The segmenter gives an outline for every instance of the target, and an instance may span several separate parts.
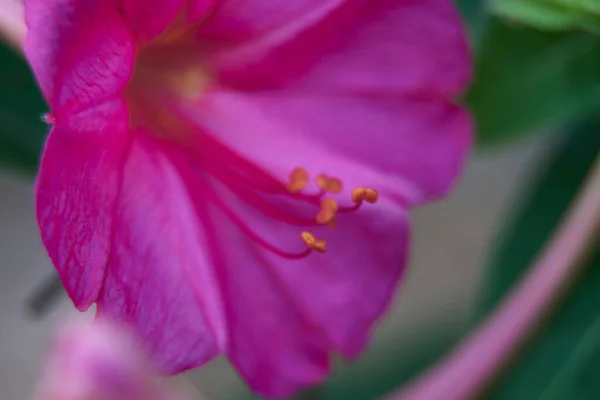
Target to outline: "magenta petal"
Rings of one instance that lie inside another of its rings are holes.
[[[243,89],[256,89],[292,87],[296,90],[333,91],[416,93],[428,97],[439,96],[450,97],[464,90],[471,76],[470,58],[465,34],[451,0],[347,0],[312,24],[306,23],[304,13],[280,29],[273,29],[270,33],[248,43],[216,53],[211,61],[221,79],[228,84]]]
[[[218,232],[212,243],[215,254],[214,261],[221,274],[221,288],[226,306],[226,317],[229,335],[227,348],[225,353],[252,390],[266,396],[280,398],[290,396],[302,389],[323,381],[330,369],[327,343],[318,326],[304,316],[285,295],[278,276],[261,265],[260,260],[255,253],[257,247],[245,237],[236,227],[214,208],[209,208],[208,211]],[[235,243],[235,249],[228,248],[230,243]]]
[[[179,156],[179,171],[186,180],[191,194],[195,196],[197,209],[204,225],[211,233],[208,237],[207,244],[212,256],[212,262],[217,271],[225,315],[225,323],[227,327],[227,345],[224,352],[253,391],[266,396],[279,398],[289,396],[301,389],[323,381],[329,370],[329,353],[331,346],[318,325],[295,306],[277,272],[263,265],[265,261],[261,252],[236,225],[232,223],[219,207],[220,202],[213,191],[217,188],[208,185],[198,171],[194,162]]]
[[[186,29],[187,25],[195,23],[206,15],[212,8],[215,4],[216,0],[162,0],[152,1],[151,5],[146,0],[123,0],[122,8],[128,25],[136,38],[137,43],[142,45],[147,44],[163,33],[169,28],[178,29]]]
[[[353,213],[342,213],[338,215],[336,228],[316,227],[308,229],[318,237],[327,240],[327,253],[313,253],[301,260],[288,259],[275,254],[258,245],[238,230],[222,228],[229,224],[220,220],[217,239],[224,243],[231,242],[239,243],[236,251],[226,253],[231,265],[235,265],[235,275],[231,274],[227,280],[247,279],[251,288],[247,294],[240,290],[232,291],[228,303],[234,316],[249,314],[235,309],[251,307],[249,298],[258,299],[273,298],[272,302],[288,309],[286,319],[272,319],[273,331],[283,335],[290,324],[300,330],[295,319],[299,318],[320,331],[325,337],[328,351],[339,350],[346,358],[354,358],[365,348],[373,324],[383,313],[391,302],[394,291],[402,275],[407,259],[409,236],[408,213],[399,205],[385,198],[372,205],[365,205]],[[301,228],[263,215],[228,193],[225,189],[219,189],[218,194],[243,222],[269,243],[280,249],[291,252],[302,252],[305,246],[300,239]],[[258,337],[256,340],[271,351],[283,353],[301,345],[309,349],[308,344],[299,342],[282,343],[281,348],[274,348],[273,340],[262,342]],[[239,334],[241,343],[253,335],[249,328],[239,327],[238,332],[231,325],[232,345]],[[248,358],[259,357],[250,346],[240,348],[239,361],[232,357],[236,365]],[[271,206],[286,209],[285,202],[275,196],[271,199]],[[280,378],[284,368],[280,367],[279,373],[272,376],[273,382]],[[304,331],[301,336],[311,338],[310,331]],[[263,275],[263,282],[251,277]],[[262,358],[268,350],[262,350]],[[294,212],[301,211],[296,205]]]
[[[187,1],[188,0],[161,0],[149,2],[144,0],[122,0],[122,7],[123,13],[129,27],[133,33],[138,43],[147,43],[154,39],[165,31],[175,18]]]
[[[187,17],[188,22],[196,22],[206,15],[216,4],[221,2],[218,0],[188,0],[188,19]]]
[[[219,43],[238,43],[256,39],[268,33],[284,28],[289,28],[293,25],[295,30],[314,24],[330,10],[346,0],[296,0],[292,1],[282,0],[220,0],[213,14],[200,28],[200,37],[208,41],[212,44]]]
[[[29,27],[25,47],[25,52],[43,92],[55,114],[61,114],[66,107],[73,112],[102,102],[113,97],[124,89],[132,73],[135,49],[132,37],[118,10],[114,0],[25,0],[26,22]]]
[[[37,182],[36,201],[37,216],[43,241],[69,295],[79,309],[85,310],[96,300],[103,281],[105,268],[109,257],[114,204],[119,191],[122,165],[129,142],[126,108],[122,101],[116,100],[60,120],[52,130],[46,145]]]
[[[22,1],[8,0],[0,0],[0,38],[4,41],[20,51],[24,43],[26,32],[26,27],[24,19],[24,7]]]
[[[202,246],[202,232],[185,190],[177,173],[163,155],[161,149],[148,139],[138,137],[134,143],[124,169],[123,186],[116,209],[115,222],[118,226],[114,233],[111,258],[102,292],[98,300],[98,315],[107,315],[132,324],[143,339],[162,372],[170,374],[201,365],[216,355],[224,335],[220,320],[221,312],[211,266]]]
[[[35,400],[81,400],[85,399],[108,400],[183,400],[188,398],[181,394],[168,391],[157,383],[151,367],[133,338],[122,328],[106,321],[101,320],[89,326],[81,322],[67,324],[61,331],[53,346],[51,356],[44,370],[44,376],[37,389]]]
[[[367,344],[373,325],[388,308],[408,262],[409,232],[408,213],[397,204],[382,200],[375,205],[365,206],[354,214],[339,216],[336,228],[329,232],[318,232],[319,237],[328,240],[327,254],[312,254],[306,262],[295,264],[290,260],[276,262],[274,255],[270,256],[280,275],[304,312],[312,316],[328,336],[333,345],[348,359],[356,358]],[[259,232],[273,241],[278,239],[271,234],[277,229],[275,220],[263,220]],[[286,241],[277,240],[279,245],[290,246],[299,240],[293,235]]]
[[[207,95],[203,103],[188,112],[223,141],[251,160],[277,174],[284,180],[294,168],[303,167],[313,176],[324,173],[342,179],[348,189],[360,186],[371,187],[403,201],[408,205],[416,205],[446,194],[460,173],[468,155],[472,137],[472,127],[468,115],[457,106],[440,101],[392,96],[340,96],[259,93],[242,95],[232,93],[216,92]]]

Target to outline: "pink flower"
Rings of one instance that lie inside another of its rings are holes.
[[[23,4],[22,0],[0,0],[0,39],[5,42],[16,48],[20,48],[24,40],[26,29],[23,16]]]
[[[408,242],[408,209],[446,194],[459,174],[471,142],[470,118],[451,100],[464,89],[470,76],[469,57],[464,35],[450,0],[79,0],[26,0],[26,18],[29,29],[25,50],[52,111],[47,119],[54,124],[45,149],[37,186],[37,213],[43,240],[72,300],[81,311],[96,301],[99,314],[126,321],[137,329],[164,373],[175,373],[201,365],[223,352],[255,391],[272,396],[284,396],[325,379],[334,351],[351,360],[365,347],[372,326],[387,308],[404,268]]]
[[[91,325],[75,322],[68,324],[60,333],[56,340],[35,396],[35,400],[132,400],[136,399],[153,400],[185,400],[189,398],[182,394],[168,391],[166,387],[159,385],[156,378],[150,369],[142,351],[125,331],[118,327],[105,321],[98,321]]]

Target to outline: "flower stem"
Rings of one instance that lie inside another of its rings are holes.
[[[431,399],[460,400],[471,399],[480,393],[506,363],[519,345],[524,341],[568,287],[572,278],[584,263],[580,262],[594,240],[600,224],[600,156],[592,168],[585,185],[572,205],[566,217],[550,241],[531,267],[527,275],[511,292],[498,309],[451,354],[423,375],[394,394],[390,398],[401,400],[422,400]]]

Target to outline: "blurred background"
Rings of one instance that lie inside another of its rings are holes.
[[[374,341],[358,362],[350,366],[339,363],[331,380],[320,391],[317,397],[331,399],[373,399],[406,382],[454,347],[499,300],[523,272],[551,232],[581,184],[600,148],[600,125],[596,120],[600,97],[600,40],[597,36],[600,7],[593,1],[527,0],[492,2],[466,0],[457,2],[469,27],[477,63],[477,77],[464,100],[473,111],[478,125],[478,143],[460,184],[449,198],[414,212],[414,240],[408,274],[388,315],[376,329]],[[48,127],[41,120],[46,107],[23,59],[5,45],[0,46],[0,208],[0,386],[2,399],[27,399],[38,376],[53,327],[75,311],[57,283],[54,271],[41,244],[33,210],[33,184],[40,151]],[[535,343],[522,350],[507,372],[497,381],[485,399],[600,399],[600,388],[594,377],[600,370],[600,332],[589,331],[600,318],[600,257],[595,253],[585,261],[591,265],[563,302],[539,332]],[[238,399],[251,397],[225,360],[220,359],[186,376],[210,399]],[[573,359],[574,349],[588,342],[598,345],[581,357]],[[548,389],[558,376],[560,384]]]

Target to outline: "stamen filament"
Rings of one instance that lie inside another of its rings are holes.
[[[307,216],[297,215],[287,211],[282,210],[261,197],[261,194],[252,188],[245,187],[244,182],[232,176],[230,172],[209,164],[203,168],[249,205],[260,211],[266,215],[276,219],[293,225],[302,226],[315,226],[315,220]]]
[[[358,210],[364,202],[375,203],[378,199],[378,194],[374,189],[363,187],[355,188],[351,194],[352,206],[340,207],[337,201],[327,194],[338,194],[342,192],[342,183],[339,179],[322,174],[316,177],[316,182],[320,190],[317,194],[302,193],[308,183],[309,175],[306,169],[298,167],[291,171],[288,184],[240,154],[208,133],[194,129],[195,122],[178,108],[170,110],[176,122],[168,122],[172,119],[157,117],[153,124],[153,130],[165,136],[165,140],[174,138],[172,132],[176,127],[177,135],[176,140],[182,140],[186,143],[185,150],[191,163],[199,167],[200,171],[213,178],[213,185],[218,181],[226,190],[252,209],[256,210],[273,219],[295,225],[304,226],[324,225],[333,230],[337,224],[337,213],[350,213]],[[253,230],[221,197],[207,181],[206,199],[217,206],[226,217],[251,240],[265,249],[278,256],[289,259],[303,259],[314,251],[325,253],[327,240],[318,239],[310,232],[301,232],[300,237],[307,248],[299,252],[288,252],[280,249],[270,243]],[[311,217],[294,214],[295,207],[286,199],[272,200],[272,195],[281,195],[305,202],[318,208],[316,215],[311,211]]]
[[[292,253],[281,250],[272,245],[262,238],[248,227],[242,220],[215,196],[211,196],[213,201],[230,220],[245,234],[252,240],[266,249],[279,256],[290,259],[302,259],[308,256],[314,249],[310,247],[303,251],[298,253]]]

